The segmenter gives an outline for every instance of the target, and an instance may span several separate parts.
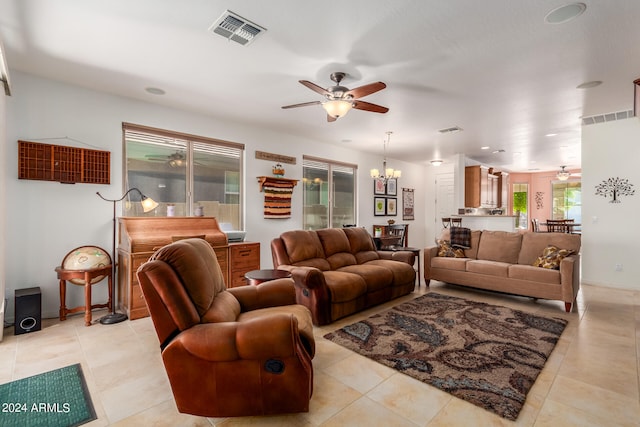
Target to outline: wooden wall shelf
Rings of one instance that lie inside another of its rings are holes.
[[[64,183],[77,183],[110,184],[110,152],[40,143],[22,141],[18,141],[19,146],[18,153],[18,179],[53,181]]]
[[[261,193],[265,184],[271,184],[269,183],[278,184],[288,184],[285,186],[292,188],[297,185],[298,180],[285,178],[281,178],[264,176],[257,177],[259,184]]]

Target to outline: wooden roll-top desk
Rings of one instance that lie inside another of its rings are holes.
[[[136,274],[137,269],[158,249],[174,241],[192,237],[204,238],[211,246],[217,257],[227,287],[244,285],[244,273],[260,268],[260,243],[250,242],[229,243],[226,235],[220,228],[216,218],[212,217],[120,217],[119,221],[118,256],[118,305],[131,320],[149,315]]]

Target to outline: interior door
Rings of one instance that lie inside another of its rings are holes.
[[[450,216],[457,213],[454,200],[455,201],[454,172],[446,173],[436,174],[436,192],[435,209],[436,215],[434,220],[436,236],[440,236],[440,230],[443,228],[441,218]]]

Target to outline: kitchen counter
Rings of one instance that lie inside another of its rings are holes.
[[[516,215],[500,215],[478,214],[458,214],[450,216],[454,218],[462,218],[462,226],[474,230],[489,230],[508,231],[512,232],[515,231],[515,223]]]

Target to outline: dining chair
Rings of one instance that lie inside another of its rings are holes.
[[[462,218],[450,218],[450,226],[453,227],[461,227],[462,225]]]
[[[443,217],[442,219],[441,217],[443,227],[446,228],[448,228],[451,224],[451,218],[447,217]]]
[[[534,219],[531,220],[532,227],[532,231],[535,232],[540,232],[540,225],[539,220],[534,218]]]

